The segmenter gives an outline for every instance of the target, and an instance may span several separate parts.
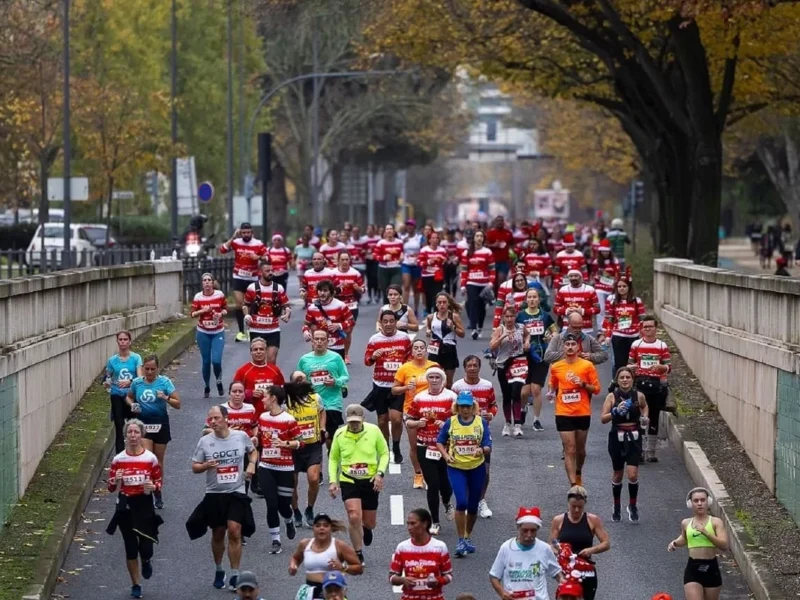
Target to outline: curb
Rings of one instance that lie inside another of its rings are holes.
[[[668,437],[675,448],[695,484],[707,489],[715,499],[711,512],[723,520],[728,533],[730,549],[748,585],[756,600],[788,600],[787,596],[779,589],[766,566],[766,557],[756,549],[758,547],[736,515],[736,508],[724,486],[700,445],[693,439],[687,430],[685,421],[669,413],[661,412],[661,418],[667,418]]]
[[[67,555],[73,537],[81,521],[84,510],[93,492],[95,485],[107,463],[114,444],[113,424],[97,432],[97,433],[83,460],[72,485],[64,492],[67,500],[54,520],[52,532],[43,549],[38,560],[32,582],[21,600],[49,600]],[[195,339],[196,323],[188,318],[186,332],[178,334],[162,343],[155,352],[159,357],[160,364],[166,366],[194,343]]]

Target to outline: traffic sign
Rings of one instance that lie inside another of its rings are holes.
[[[206,203],[212,200],[214,196],[215,192],[213,184],[207,181],[202,183],[198,187],[198,199],[202,202]]]
[[[113,200],[134,200],[135,196],[134,192],[130,190],[122,190],[118,191],[113,191],[112,196]]]

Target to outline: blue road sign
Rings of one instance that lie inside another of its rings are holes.
[[[206,181],[202,183],[198,186],[198,197],[200,201],[206,203],[212,200],[214,196],[215,192],[214,187],[212,183]]]

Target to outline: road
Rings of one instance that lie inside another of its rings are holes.
[[[612,549],[599,557],[599,599],[648,600],[655,592],[667,592],[682,599],[682,578],[687,552],[666,553],[666,544],[677,535],[680,519],[688,515],[683,499],[693,483],[673,449],[662,444],[659,463],[641,468],[640,524],[611,522],[610,460],[606,451],[607,427],[598,423],[601,400],[596,398],[583,481],[590,494],[588,509],[602,516],[610,533]],[[191,543],[184,529],[185,520],[204,494],[204,476],[191,474],[190,461],[208,407],[219,399],[203,400],[199,354],[193,348],[167,370],[182,397],[183,409],[171,413],[173,439],[168,448],[161,543],[156,549],[153,579],[143,582],[146,599],[230,598],[233,594],[212,588],[214,569],[207,537]],[[546,525],[540,537],[546,538],[551,517],[565,509],[567,484],[550,404],[543,410],[545,432],[535,434],[527,428],[523,439],[501,438],[501,418],[492,425],[495,447],[488,501],[495,517],[479,521],[474,536],[478,553],[453,562],[455,579],[446,592],[447,599],[467,590],[482,599],[494,597],[488,582],[488,572],[500,543],[514,535],[514,518],[519,505],[539,505]],[[114,510],[114,496],[106,492],[103,475],[87,507],[84,520],[72,544],[54,598],[99,599],[128,598],[129,588],[121,536],[108,536],[104,530]],[[406,510],[426,505],[424,491],[411,489],[412,471],[407,461],[391,469],[381,500],[374,544],[365,551],[367,565],[364,576],[350,578],[350,600],[394,596],[386,574],[394,546],[407,536],[403,523]],[[243,568],[257,572],[265,600],[292,600],[303,579],[289,576],[287,566],[294,543],[284,539],[284,554],[269,556],[264,501],[255,498],[253,505],[259,530],[244,550]],[[373,330],[377,307],[363,306],[355,335],[349,402],[361,401],[370,387],[370,373],[359,358]],[[308,347],[299,334],[303,311],[297,308],[284,334],[278,362],[284,373],[290,373]],[[723,561],[724,597],[730,600],[743,600],[751,597],[736,564],[729,558]],[[247,344],[235,343],[229,330],[224,355],[225,383],[237,367],[249,360]],[[344,520],[342,500],[332,500],[323,490],[316,508]],[[486,340],[459,340],[459,355],[480,354],[487,344]],[[444,522],[441,537],[452,550],[457,540],[452,522]],[[608,364],[601,369],[604,389],[611,375]],[[302,528],[297,539],[309,536],[310,530]],[[301,482],[301,499],[306,485]]]

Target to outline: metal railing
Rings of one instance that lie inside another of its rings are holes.
[[[212,275],[225,295],[229,296],[233,289],[233,272],[234,258],[230,256],[222,256],[220,257],[209,257],[197,258],[191,257],[183,259],[183,274],[184,302],[189,303],[197,292],[201,291],[202,287],[201,280],[202,274],[207,272]]]

